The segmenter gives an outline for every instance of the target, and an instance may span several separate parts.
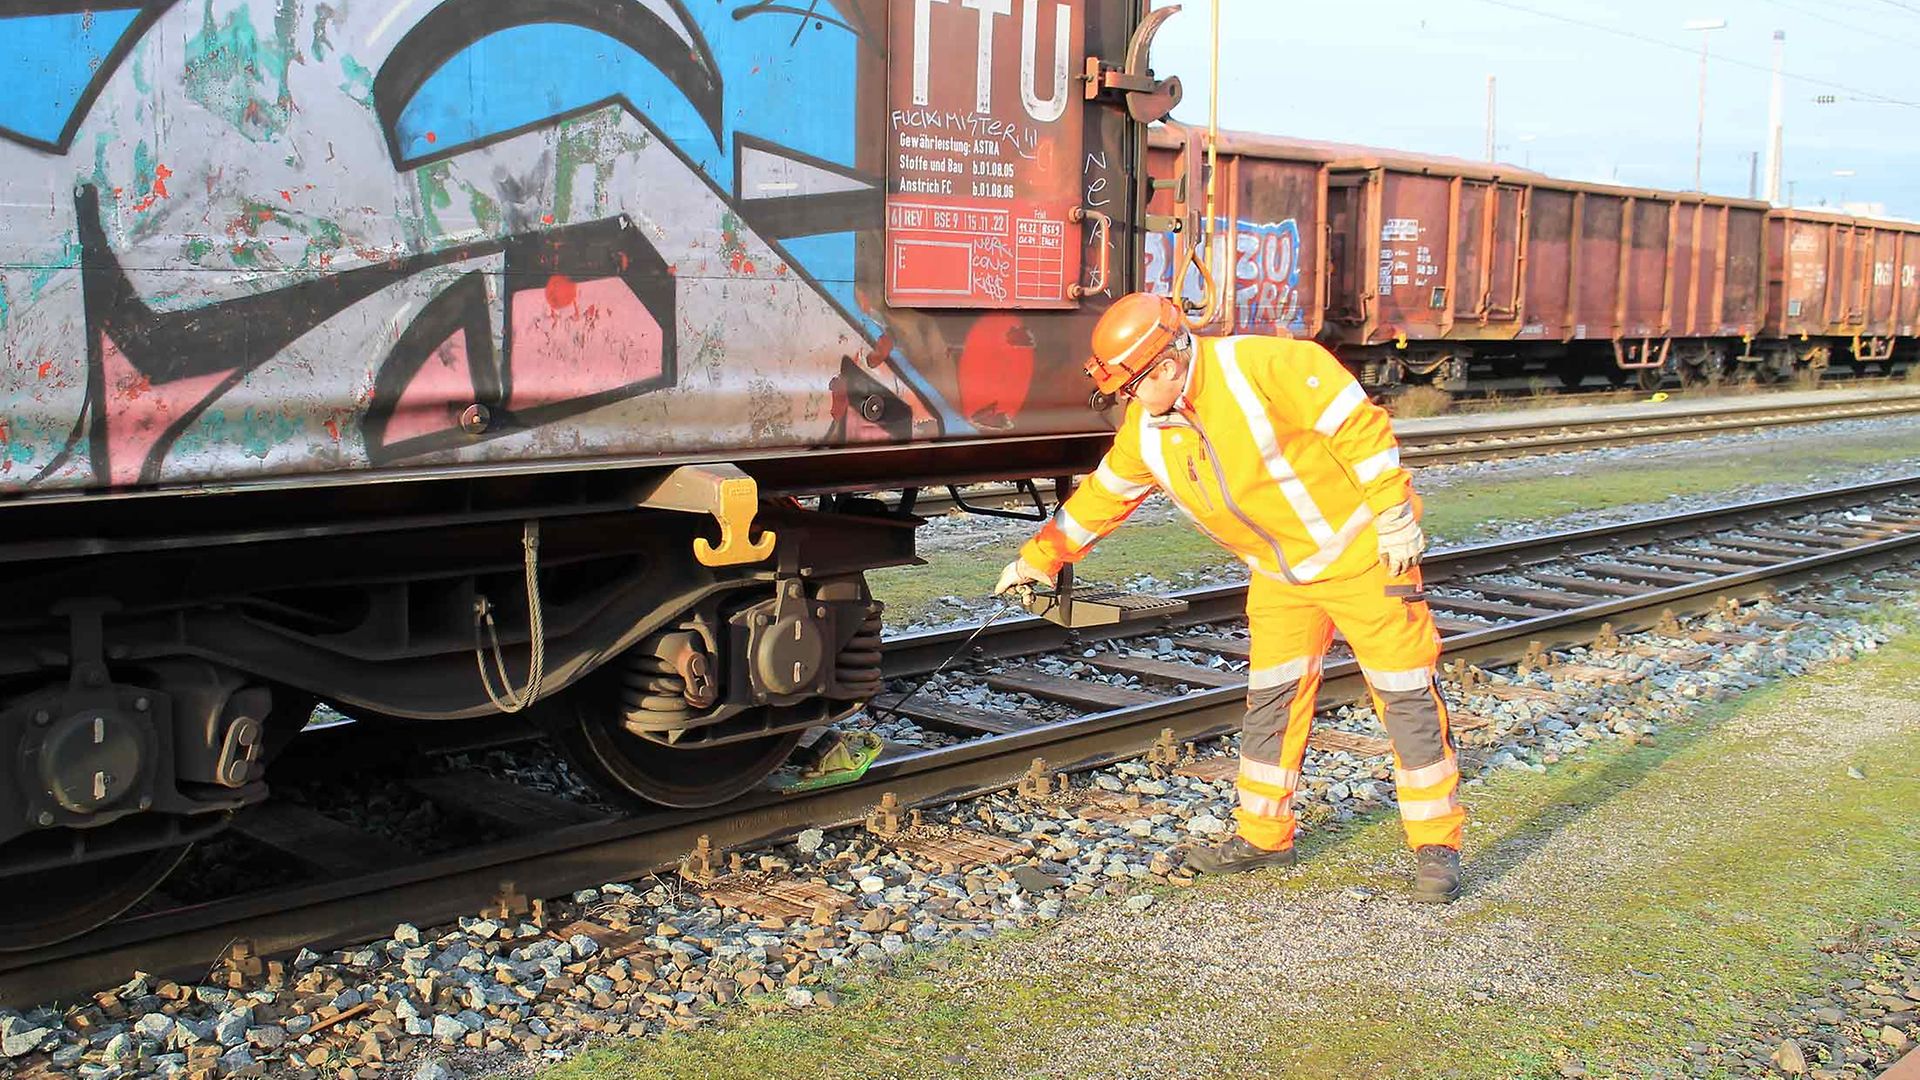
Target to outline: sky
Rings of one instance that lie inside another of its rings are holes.
[[[1496,78],[1496,149],[1500,160],[1566,178],[1681,190],[1693,188],[1702,33],[1683,28],[1691,20],[1725,20],[1726,28],[1710,33],[1702,185],[1711,193],[1746,197],[1753,153],[1760,152],[1763,194],[1774,32],[1785,31],[1783,195],[1799,205],[1882,204],[1890,217],[1920,217],[1920,0],[1348,0],[1340,5],[1284,0],[1218,0],[1221,20],[1220,126],[1479,159],[1485,158],[1487,76]],[[1207,116],[1210,0],[1186,0],[1155,41],[1152,62],[1157,73],[1180,75],[1187,97],[1174,118],[1204,124]]]

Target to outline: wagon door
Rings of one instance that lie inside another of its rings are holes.
[[[1350,326],[1360,326],[1367,323],[1372,296],[1369,286],[1370,257],[1365,228],[1371,189],[1378,185],[1375,175],[1369,172],[1352,171],[1333,174],[1329,181],[1327,223],[1327,269],[1328,285],[1326,315],[1329,321]]]
[[[1243,156],[1236,171],[1231,271],[1235,332],[1311,338],[1318,333],[1321,318],[1319,298],[1322,239],[1315,224],[1323,218],[1322,203],[1325,190],[1325,167],[1318,163]]]
[[[1520,286],[1525,249],[1524,224],[1526,213],[1526,189],[1514,185],[1500,184],[1494,187],[1491,195],[1493,211],[1487,222],[1489,241],[1485,249],[1490,254],[1481,306],[1485,318],[1491,321],[1511,321],[1518,318],[1520,310]]]
[[[1865,333],[1878,336],[1887,336],[1897,332],[1897,269],[1900,234],[1890,229],[1870,228],[1866,230],[1870,278]]]

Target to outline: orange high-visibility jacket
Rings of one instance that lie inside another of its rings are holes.
[[[1190,379],[1175,411],[1155,418],[1133,402],[1100,466],[1022,550],[1023,560],[1050,573],[1081,558],[1099,538],[1114,530],[1157,487],[1206,534],[1259,572],[1297,583],[1364,573],[1378,558],[1373,516],[1412,498],[1411,476],[1401,465],[1388,414],[1374,403],[1329,351],[1315,343],[1261,336],[1198,339]]]

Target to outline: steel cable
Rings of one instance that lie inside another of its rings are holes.
[[[483,594],[477,600],[475,606],[476,663],[484,690],[492,704],[503,713],[516,713],[530,706],[539,697],[544,677],[545,648],[543,614],[538,578],[539,527],[538,520],[530,520],[523,525],[523,549],[531,651],[527,684],[523,690],[515,690],[505,665],[491,604]],[[486,653],[489,646],[500,685],[498,692],[486,665]],[[483,628],[487,641],[484,646],[480,640]]]

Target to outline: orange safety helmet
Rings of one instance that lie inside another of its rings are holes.
[[[1092,335],[1092,357],[1086,362],[1085,370],[1101,394],[1111,397],[1131,388],[1147,375],[1167,350],[1187,336],[1185,322],[1172,299],[1154,293],[1136,292],[1123,296],[1112,304],[1098,321]]]

